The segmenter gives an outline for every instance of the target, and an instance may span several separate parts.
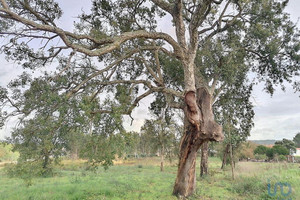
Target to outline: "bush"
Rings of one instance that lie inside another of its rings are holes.
[[[258,181],[257,177],[242,177],[237,179],[235,184],[232,185],[232,190],[237,193],[240,194],[251,195],[256,194],[258,195],[262,193],[264,189],[264,186],[262,182]]]
[[[255,154],[255,159],[258,160],[266,160],[267,158],[267,156],[265,155],[259,154]]]
[[[257,146],[258,147],[254,150],[254,154],[260,154],[261,155],[266,154],[266,153],[268,149],[268,147],[261,145]]]
[[[286,161],[287,160],[286,156],[282,155],[279,155],[278,158],[279,161]]]
[[[275,145],[272,147],[274,154],[283,155],[289,155],[289,150],[283,146],[281,145]]]
[[[22,161],[24,162],[19,162],[16,164],[10,164],[6,165],[4,171],[5,169],[6,174],[10,177],[20,178],[24,180],[25,184],[28,186],[32,185],[32,182],[33,178],[38,177],[46,177],[53,176],[53,173],[52,168],[43,168],[42,162],[36,161]]]
[[[273,159],[274,155],[274,151],[273,148],[269,148],[266,152],[266,155],[269,159]]]

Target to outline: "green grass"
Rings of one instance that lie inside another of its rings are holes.
[[[7,177],[0,168],[0,199],[7,200],[48,200],[75,199],[82,200],[87,199],[91,200],[106,199],[128,199],[132,200],[137,199],[167,199],[165,200],[178,199],[171,195],[176,175],[177,168],[175,163],[166,165],[164,172],[160,172],[159,163],[159,158],[150,158],[152,159],[128,160],[125,162],[118,162],[116,166],[111,167],[107,170],[99,169],[96,173],[85,171],[82,162],[75,162],[65,161],[63,166],[58,167],[56,176],[49,178],[40,178],[34,179],[33,185],[28,187],[21,179],[11,178]],[[209,162],[210,166],[209,171],[209,175],[203,178],[197,178],[197,189],[194,195],[188,199],[215,200],[249,200],[272,199],[268,194],[267,184],[269,179],[272,186],[277,182],[287,182],[291,184],[292,188],[292,200],[300,199],[300,173],[299,164],[269,163],[258,163],[246,162],[238,163],[236,169],[236,179],[232,181],[229,167],[224,171],[220,170],[220,161],[216,158],[210,158]],[[280,193],[279,187],[277,192]]]

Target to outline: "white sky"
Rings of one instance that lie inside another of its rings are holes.
[[[283,138],[292,139],[298,131],[300,133],[300,93],[295,94],[292,88],[288,85],[285,93],[278,88],[272,98],[262,90],[262,85],[258,85],[254,89],[252,101],[253,100],[255,107],[255,126],[251,133],[250,140],[261,139],[274,139],[279,140]],[[81,13],[81,9],[88,12],[91,4],[89,0],[60,0],[58,1],[64,12],[63,16],[59,21],[58,25],[68,30],[72,31],[73,23],[76,19],[77,14]],[[133,126],[129,125],[130,120],[126,119],[125,127],[129,130],[139,131],[140,126],[143,124],[144,119],[150,117],[148,113],[147,108],[152,99],[148,98],[141,102],[139,107],[135,109],[133,115],[134,119]],[[0,55],[0,85],[4,86],[17,75],[21,73],[22,69],[21,67],[15,64],[11,64],[6,62],[3,55]],[[300,18],[300,0],[290,0],[287,10],[291,15],[292,20],[295,22]],[[15,123],[11,120],[0,132],[0,139],[10,135],[11,127],[13,127]],[[160,30],[169,32],[173,35],[174,31],[168,21],[162,21]]]

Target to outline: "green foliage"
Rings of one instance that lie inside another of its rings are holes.
[[[300,133],[297,133],[293,139],[293,141],[295,144],[296,148],[300,148]]]
[[[260,154],[261,155],[266,154],[266,153],[268,149],[269,148],[263,145],[259,145],[254,151],[254,154]]]
[[[286,161],[287,159],[285,155],[279,155],[278,160],[281,161]]]
[[[123,151],[121,152],[124,152],[126,157],[130,155],[135,155],[136,157],[138,153],[142,153],[140,148],[139,150],[139,146],[141,138],[139,134],[135,132],[124,132],[122,133],[123,141]]]
[[[283,155],[284,156],[289,155],[290,151],[289,153],[289,150],[285,147],[281,145],[277,144],[275,145],[271,148],[268,148],[266,152],[266,156],[270,159],[276,158],[275,157],[275,156],[279,156]]]
[[[170,157],[174,157],[178,154],[176,146],[177,146],[179,141],[177,140],[180,139],[176,137],[176,129],[175,122],[172,121],[168,124],[163,117],[158,117],[157,119],[153,120],[146,120],[144,124],[141,129],[141,139],[147,143],[143,145],[150,147],[149,148],[148,152],[149,151],[153,153],[157,153],[159,150],[160,154],[167,155]]]
[[[266,154],[255,154],[255,159],[258,160],[267,160],[267,158]]]
[[[35,163],[42,163],[41,165],[37,165],[43,169],[36,169],[46,173],[51,170],[50,166],[52,162],[52,159],[59,162],[59,156],[66,154],[63,150],[65,142],[66,142],[63,134],[58,134],[58,132],[62,130],[57,130],[55,121],[49,117],[45,119],[41,117],[42,118],[31,119],[33,120],[24,121],[24,125],[17,129],[15,129],[9,141],[13,146],[13,151],[18,151],[20,154],[19,160],[19,165],[29,162],[28,166],[33,166],[29,163],[32,161]]]
[[[291,154],[296,152],[296,148],[295,144],[292,140],[284,139],[281,141],[277,141],[276,140],[275,145],[280,145],[284,147],[289,150],[289,154],[290,152]]]
[[[88,169],[95,170],[101,165],[106,169],[108,169],[108,167],[113,165],[113,161],[118,154],[120,155],[121,154],[119,146],[120,146],[121,138],[119,138],[119,136],[112,135],[108,137],[106,137],[102,135],[87,135],[84,139],[84,148],[83,146],[80,153],[80,157],[83,158],[88,159],[88,165],[89,163]]]
[[[10,177],[19,178],[23,180],[25,182],[26,186],[31,186],[33,183],[33,179],[37,177],[46,177],[53,176],[53,172],[52,167],[47,166],[47,168],[44,167],[44,163],[40,161],[35,161],[29,160],[31,161],[23,161],[19,162],[16,164],[11,164],[6,166],[5,168],[6,174]]]
[[[272,148],[268,148],[266,152],[266,155],[269,159],[273,159],[274,155],[274,149]]]
[[[272,147],[273,151],[274,154],[283,155],[289,155],[290,152],[289,151],[286,147],[279,145],[275,145]]]

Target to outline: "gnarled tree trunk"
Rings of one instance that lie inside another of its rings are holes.
[[[183,138],[181,139],[180,152],[179,163],[177,175],[174,188],[173,193],[174,194],[178,196],[182,196],[186,197],[190,195],[194,192],[196,184],[196,170],[195,172],[196,164],[196,160],[197,152],[200,147],[202,143],[197,132],[196,128],[187,122],[185,122],[185,128]]]
[[[198,89],[197,90],[197,94],[190,92],[185,95],[185,102],[186,104],[185,111],[184,134],[181,140],[180,149],[180,155],[179,160],[178,171],[174,187],[173,194],[186,197],[192,195],[196,187],[196,174],[195,170],[196,166],[196,160],[197,152],[203,143],[204,142],[209,140],[214,141],[219,141],[223,139],[222,127],[215,122],[212,110],[212,98],[207,89],[203,87]]]
[[[201,156],[200,171],[200,176],[202,177],[203,175],[207,175],[208,173],[208,141],[206,141],[202,144],[201,149]]]

